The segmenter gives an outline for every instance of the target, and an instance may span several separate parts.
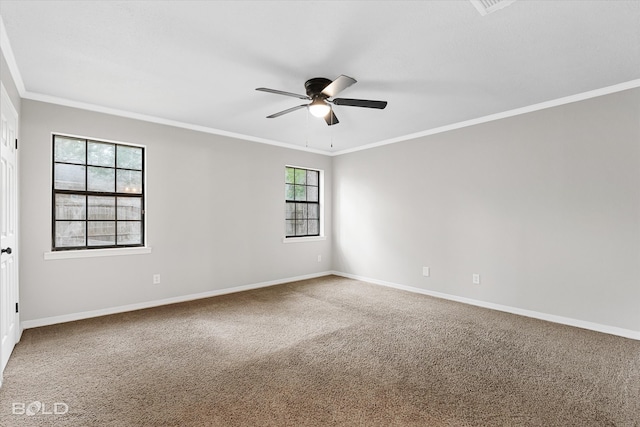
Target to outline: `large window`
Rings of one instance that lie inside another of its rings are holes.
[[[144,246],[144,147],[57,135],[53,135],[52,234],[52,251],[68,250],[110,248]]]
[[[293,167],[285,167],[285,200],[286,204],[285,215],[286,237],[295,237],[320,236],[320,171]]]

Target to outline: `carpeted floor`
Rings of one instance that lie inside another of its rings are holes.
[[[333,276],[322,278],[146,310],[26,330],[6,369],[0,395],[0,426],[327,426],[640,426],[640,342],[423,296]]]

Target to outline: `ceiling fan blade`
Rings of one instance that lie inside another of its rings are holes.
[[[295,111],[299,109],[304,108],[308,106],[307,104],[303,104],[298,106],[297,106],[275,113],[271,115],[267,116],[267,118],[275,118],[291,112]]]
[[[310,100],[311,98],[305,95],[301,95],[289,92],[272,89],[260,87],[261,88],[256,88],[257,91],[261,91],[271,93],[288,96],[297,98],[301,99]]]
[[[385,101],[364,100],[360,99],[337,98],[329,101],[336,105],[339,105],[370,108],[379,109],[383,109],[387,106],[387,102]]]
[[[324,118],[328,126],[334,125],[339,123],[339,121],[336,116],[332,109],[331,108],[330,112],[325,115]]]
[[[345,89],[357,82],[356,80],[350,77],[343,75],[341,75],[328,85],[322,90],[322,94],[326,95],[328,97],[333,97]]]

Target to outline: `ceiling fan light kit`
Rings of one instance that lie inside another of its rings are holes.
[[[332,81],[321,77],[309,79],[305,83],[306,96],[284,91],[266,88],[256,88],[256,90],[266,92],[303,99],[312,101],[311,103],[299,105],[266,117],[269,118],[275,118],[280,116],[306,107],[313,116],[324,118],[328,126],[338,124],[339,122],[330,104],[379,109],[383,109],[387,106],[387,101],[378,101],[358,99],[342,98],[332,98],[337,94],[354,84],[357,80],[344,75],[342,75]]]
[[[311,103],[308,107],[309,111],[312,115],[316,117],[321,118],[325,116],[330,112],[331,108],[324,100],[317,96]]]

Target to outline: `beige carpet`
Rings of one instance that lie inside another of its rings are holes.
[[[638,426],[640,422],[640,342],[399,291],[334,276],[146,310],[27,330],[8,364],[0,394],[0,426],[332,426]]]

